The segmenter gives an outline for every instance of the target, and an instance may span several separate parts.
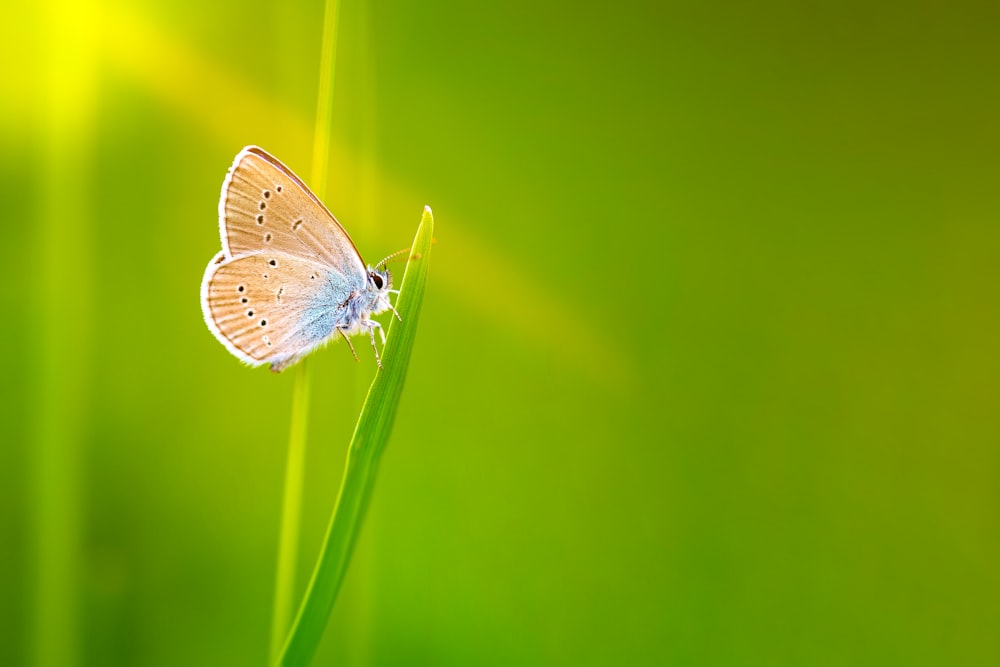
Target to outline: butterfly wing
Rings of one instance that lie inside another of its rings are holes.
[[[283,253],[266,251],[230,258],[222,251],[207,266],[201,289],[202,309],[208,327],[233,354],[252,366],[270,362],[280,369],[283,361],[300,357],[324,342],[333,334],[344,305],[352,293],[362,288],[364,283],[346,281],[341,274],[324,264]]]
[[[367,273],[364,262],[346,231],[323,204],[295,174],[270,154],[256,146],[248,146],[237,155],[223,184],[219,206],[222,247],[228,258],[254,252],[273,251],[322,263],[350,278]]]

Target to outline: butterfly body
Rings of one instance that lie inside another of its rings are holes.
[[[262,149],[253,146],[245,148],[236,158],[223,185],[219,208],[222,249],[208,265],[202,283],[201,296],[203,313],[209,329],[230,352],[250,365],[270,364],[273,371],[281,371],[332,338],[367,333],[375,347],[374,331],[382,326],[370,317],[390,309],[391,273],[366,266],[343,227],[298,177]]]

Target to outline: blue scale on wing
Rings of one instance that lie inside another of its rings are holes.
[[[364,288],[364,277],[357,279],[350,278],[319,263],[283,253],[260,252],[222,261],[209,280],[207,288],[208,307],[217,329],[232,346],[255,363],[273,362],[304,354],[322,343],[335,333],[334,328],[343,315],[342,306],[354,292]]]

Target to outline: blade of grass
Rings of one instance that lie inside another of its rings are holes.
[[[321,50],[317,107],[314,135],[314,143],[311,186],[314,192],[322,201],[325,197],[325,193],[328,165],[333,93],[336,68],[337,38],[339,23],[339,3],[335,0],[327,0],[325,7],[324,24]]]
[[[430,208],[426,207],[416,234],[401,286],[396,307],[403,321],[391,320],[382,359],[383,368],[376,373],[363,406],[350,444],[340,492],[314,572],[279,663],[286,667],[308,665],[321,639],[348,566],[374,486],[379,462],[390,435],[405,380],[426,285],[433,226],[433,217]]]
[[[310,393],[309,364],[304,359],[298,366],[293,395],[291,423],[279,539],[269,659],[276,660],[284,636],[288,629],[297,569],[302,488],[307,442],[307,430]],[[328,173],[329,143],[336,59],[339,6],[338,0],[327,0],[325,7],[316,113],[311,181],[314,192],[320,199],[324,199]]]
[[[26,166],[36,166],[38,190],[34,192],[38,218],[30,221],[35,243],[28,249],[38,260],[35,276],[17,289],[29,290],[33,332],[30,349],[36,361],[29,375],[31,397],[27,405],[33,411],[25,457],[31,471],[31,499],[24,529],[31,537],[24,564],[31,567],[30,600],[23,647],[18,633],[4,635],[1,663],[17,663],[20,648],[25,662],[38,667],[70,667],[84,663],[85,630],[93,627],[82,613],[87,586],[87,502],[94,494],[87,472],[93,459],[90,409],[93,401],[96,318],[102,310],[95,291],[97,256],[94,250],[97,225],[95,218],[94,173],[100,105],[101,43],[93,18],[94,9],[81,4],[57,1],[36,4],[43,38],[37,60],[39,114],[35,116],[38,157]],[[4,554],[18,554],[15,540],[3,538]],[[4,449],[21,445],[7,435],[9,426],[4,423]],[[3,603],[18,601],[17,590],[3,590]],[[20,510],[17,505],[4,507],[4,512]]]
[[[310,390],[309,360],[305,359],[299,363],[294,383],[288,453],[287,457],[276,571],[274,606],[272,618],[270,661],[276,660],[288,628],[292,610],[292,595],[294,591],[297,566],[304,469],[305,461]]]

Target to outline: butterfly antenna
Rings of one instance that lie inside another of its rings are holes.
[[[401,255],[408,254],[412,248],[406,248],[395,252],[389,255],[377,263],[374,268],[377,270],[381,267],[385,265],[390,261],[395,259]]]
[[[377,269],[402,255],[410,253],[411,248],[407,248],[394,252],[377,263],[374,268]],[[418,254],[406,259],[420,259],[420,255]],[[432,238],[431,243],[433,245],[437,243],[436,238]]]

